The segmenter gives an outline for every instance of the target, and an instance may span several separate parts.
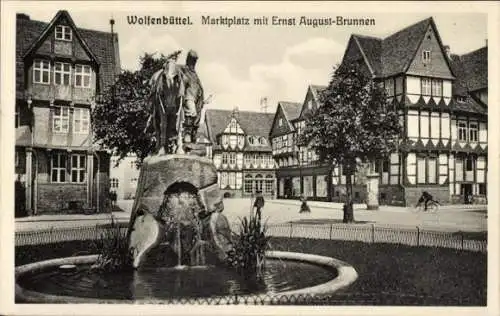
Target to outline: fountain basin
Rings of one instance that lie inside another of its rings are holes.
[[[320,271],[319,283],[311,285],[309,280],[308,286],[289,290],[282,290],[266,292],[262,292],[233,295],[213,295],[223,301],[232,303],[256,301],[264,304],[268,303],[274,298],[293,295],[322,295],[331,294],[353,283],[357,278],[357,273],[353,267],[342,261],[333,258],[316,255],[277,251],[267,251],[266,259],[284,264],[284,275],[294,270],[306,281],[311,279],[310,271],[324,270],[324,274]],[[61,265],[72,264],[79,267],[89,266],[96,261],[97,255],[84,256],[64,258],[42,261],[16,267],[16,300],[28,303],[155,303],[159,304],[171,302],[170,299],[157,298],[153,295],[144,294],[135,298],[100,298],[53,294],[31,289],[25,288],[23,279],[29,278],[34,275],[40,274],[47,270],[56,269]],[[203,274],[204,269],[188,268],[183,271],[199,271]],[[280,281],[276,281],[274,285],[279,285]],[[68,286],[73,282],[69,279]],[[172,285],[167,282],[164,286]],[[109,282],[112,287],[113,282]],[[48,276],[47,280],[52,279]]]

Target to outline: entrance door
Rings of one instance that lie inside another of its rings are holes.
[[[461,190],[463,198],[464,204],[468,204],[472,203],[472,184],[468,183],[464,183],[462,184],[461,185]]]
[[[284,188],[285,198],[291,198],[293,195],[293,183],[291,178],[287,178],[285,179]]]

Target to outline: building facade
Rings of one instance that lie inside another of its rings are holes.
[[[98,150],[93,144],[90,111],[97,95],[113,82],[115,74],[121,70],[118,49],[118,39],[116,34],[78,28],[67,11],[59,11],[49,23],[32,20],[26,14],[18,14],[16,22],[16,89],[15,122],[16,131],[15,170],[17,178],[24,185],[25,207],[29,213],[39,214],[74,209],[89,208],[101,211],[107,200],[109,188],[109,156],[106,152]]]
[[[209,109],[205,115],[205,124],[200,128],[198,142],[207,143],[207,158],[212,158],[218,172],[218,179],[220,187],[225,197],[249,197],[259,191],[269,198],[276,195],[275,164],[272,156],[271,147],[269,143],[268,134],[273,115],[265,113],[233,110],[234,111]]]
[[[138,167],[136,162],[137,160],[136,156],[133,153],[124,158],[118,163],[118,157],[112,156],[110,160],[110,191],[117,193],[117,200],[123,200],[134,199],[137,187],[140,169]]]
[[[486,199],[487,147],[487,47],[461,56],[450,55],[448,47],[443,44],[433,18],[428,18],[382,39],[357,35],[351,36],[342,62],[359,62],[374,80],[384,86],[390,103],[398,113],[403,130],[397,151],[391,154],[388,160],[378,162],[376,170],[380,175],[380,204],[414,205],[423,191],[428,191],[442,203],[484,203]]]
[[[298,140],[304,129],[307,118],[322,104],[319,95],[327,86],[309,85],[303,103],[279,102],[269,135],[272,145],[272,153],[277,165],[276,176],[278,184],[278,198],[291,199],[297,199],[302,195],[311,200],[329,201],[340,202],[344,200],[345,192],[346,177],[341,166],[330,165],[319,162],[316,153],[307,147],[298,145]],[[362,169],[353,178],[353,199],[355,203],[363,203],[366,197],[365,180]]]
[[[397,150],[387,160],[376,162],[374,168],[379,175],[379,204],[414,205],[423,191],[428,191],[443,203],[486,203],[487,183],[487,101],[488,90],[487,79],[487,46],[461,56],[450,54],[448,46],[443,45],[434,20],[428,18],[395,33],[383,39],[359,35],[351,35],[341,63],[359,63],[364,72],[385,88],[389,102],[399,115],[402,132]],[[298,198],[302,193],[310,199],[343,202],[345,190],[345,176],[341,166],[330,166],[318,163],[315,153],[304,147],[298,147],[296,141],[304,128],[306,120],[321,104],[318,96],[325,87],[310,85],[303,103],[279,102],[270,132],[273,156],[278,166],[276,173],[279,198]],[[366,202],[366,176],[369,170],[368,166],[359,169],[353,179],[353,200],[358,203]]]

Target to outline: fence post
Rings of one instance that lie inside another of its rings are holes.
[[[417,228],[417,248],[420,244],[419,240],[420,238],[420,230],[419,226],[415,227]]]
[[[290,234],[289,238],[292,238],[293,226],[293,222],[290,222]]]
[[[464,250],[464,235],[462,231],[459,231],[461,238],[461,250]]]
[[[333,225],[333,223],[330,224],[329,239],[332,240]]]
[[[372,227],[371,232],[371,237],[372,243],[375,243],[375,228],[374,224],[371,224],[371,229]]]

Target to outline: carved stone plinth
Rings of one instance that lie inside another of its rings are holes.
[[[170,246],[178,258],[178,265],[193,264],[191,258],[204,258],[204,253],[196,254],[195,251],[204,251],[205,248],[215,250],[218,260],[224,260],[227,252],[231,247],[230,232],[226,217],[220,213],[224,210],[222,196],[217,183],[217,170],[210,159],[192,155],[165,155],[146,158],[141,168],[136,195],[129,223],[129,246],[133,254],[133,264],[135,268],[140,266],[149,251],[161,244]]]

